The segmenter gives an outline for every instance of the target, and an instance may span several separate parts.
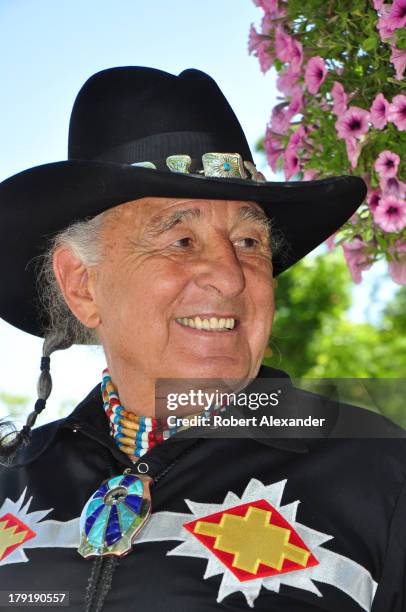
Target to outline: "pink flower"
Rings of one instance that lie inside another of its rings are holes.
[[[277,162],[283,151],[281,144],[279,139],[275,138],[271,131],[270,126],[267,126],[264,142],[264,146],[267,157],[267,160],[273,172],[277,172]]]
[[[376,208],[379,204],[381,199],[381,193],[379,189],[375,189],[368,191],[367,197],[367,201],[370,209],[373,214],[376,209]]]
[[[318,172],[314,169],[309,168],[304,171],[303,180],[304,181],[310,181],[314,179],[317,176]]]
[[[287,112],[286,107],[288,103],[284,102],[279,104],[278,104],[273,108],[271,116],[271,128],[274,133],[284,135],[288,129],[291,117]]]
[[[347,107],[348,97],[346,93],[342,84],[336,81],[335,81],[331,90],[331,94],[333,101],[333,106],[332,110],[336,115],[340,115],[345,112]]]
[[[264,35],[269,35],[269,34],[274,28],[274,19],[271,13],[264,13],[263,17],[261,21],[261,33]]]
[[[319,56],[313,56],[308,62],[305,69],[305,84],[310,94],[315,94],[318,92],[321,85],[324,81],[326,77],[327,73],[327,69],[325,65],[324,60]]]
[[[401,230],[406,227],[406,204],[404,200],[399,200],[392,196],[386,196],[388,197],[382,198],[379,204],[374,211],[374,220],[384,231],[391,232],[396,232]]]
[[[390,13],[392,8],[392,5],[384,2],[381,5],[380,14],[385,16],[389,16]]]
[[[340,138],[349,139],[347,138],[359,137],[366,133],[369,129],[368,122],[370,117],[370,113],[364,109],[354,106],[347,109],[339,118],[335,124],[337,132]]]
[[[292,53],[292,37],[285,32],[282,26],[278,25],[275,30],[275,42],[274,44],[276,56],[280,61],[285,62],[290,62]]]
[[[298,87],[297,82],[300,75],[300,72],[295,69],[293,69],[291,65],[288,69],[283,71],[277,79],[276,83],[277,89],[286,95],[292,95],[297,87]]]
[[[346,138],[345,140],[347,155],[353,169],[357,166],[359,156],[361,152],[361,146],[359,142],[356,138]]]
[[[264,41],[258,46],[256,54],[258,58],[260,66],[261,72],[264,74],[273,66],[274,58],[270,52],[270,48],[269,41]]]
[[[279,11],[278,2],[278,0],[253,0],[255,5],[261,8],[266,12],[268,12],[272,14]]]
[[[283,155],[283,168],[285,176],[286,181],[290,180],[289,179],[300,171],[300,165],[298,156],[294,147],[288,147],[285,151]]]
[[[406,241],[399,239],[395,241],[394,245],[388,248],[388,251],[393,255],[395,254],[396,258],[388,262],[388,270],[391,277],[395,282],[401,285],[406,285]]]
[[[367,251],[368,243],[366,243],[361,239],[356,237],[350,242],[346,242],[342,243],[343,250],[345,259],[354,283],[359,284],[362,280],[362,271],[369,269],[373,262],[373,256]]]
[[[379,176],[383,178],[388,178],[396,176],[398,169],[400,159],[399,155],[388,150],[383,150],[379,155],[375,162],[374,167]]]
[[[395,29],[392,24],[389,20],[389,16],[383,14],[379,19],[376,26],[379,32],[380,37],[383,42],[387,41],[391,39],[394,34]]]
[[[248,48],[249,54],[252,54],[258,58],[260,64],[260,68],[263,73],[266,73],[272,65],[274,60],[273,56],[270,52],[270,43],[269,38],[265,36],[258,33],[255,28],[253,24],[251,24],[248,41]]]
[[[376,11],[379,11],[382,7],[384,0],[373,0],[373,6]]]
[[[291,52],[290,61],[293,68],[299,69],[302,64],[303,60],[303,48],[302,44],[298,41],[292,37],[291,46]]]
[[[350,222],[354,225],[355,225],[360,221],[360,217],[356,211],[350,218],[349,221]]]
[[[406,0],[394,0],[388,17],[387,18],[388,25],[394,29],[403,28],[406,24]]]
[[[264,11],[274,12],[275,11],[278,9],[278,0],[261,0],[261,4]]]
[[[378,129],[382,129],[387,125],[388,116],[390,105],[381,92],[375,98],[371,106],[370,112],[370,116],[371,122],[374,127]]]
[[[294,116],[302,111],[303,105],[303,91],[300,87],[295,89],[290,102],[287,111],[288,116],[289,114],[290,119]]]
[[[396,73],[396,80],[403,80],[403,74],[405,70],[406,66],[406,49],[399,49],[392,45],[391,56],[390,61],[394,66]]]
[[[337,233],[338,232],[334,232],[331,236],[328,237],[325,241],[328,251],[332,251],[335,245],[335,237]]]
[[[401,94],[394,97],[390,106],[388,116],[388,120],[393,122],[399,130],[404,131],[406,130],[406,95]]]
[[[251,24],[249,32],[248,45],[248,50],[249,54],[251,54],[256,50],[258,46],[263,40],[263,36],[259,34],[258,33],[255,28],[254,24]]]
[[[306,134],[304,127],[301,124],[298,129],[294,132],[290,136],[287,148],[292,148],[296,150],[298,148],[302,147],[303,145],[304,138]]]
[[[398,199],[404,199],[406,195],[406,184],[395,177],[388,177],[390,178],[380,177],[380,187],[384,196],[391,195]]]

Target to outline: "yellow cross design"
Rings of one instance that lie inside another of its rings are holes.
[[[280,571],[286,558],[305,567],[311,553],[298,546],[289,543],[290,530],[270,523],[272,512],[255,507],[250,505],[245,517],[224,513],[219,523],[215,524],[210,522],[200,521],[195,525],[194,532],[201,535],[216,537],[214,548],[221,551],[234,554],[233,567],[256,574],[261,563]]]
[[[7,549],[11,546],[22,542],[27,535],[27,531],[21,531],[15,534],[15,532],[18,527],[17,525],[12,525],[9,527],[7,527],[8,520],[0,522],[0,558],[1,560]]]

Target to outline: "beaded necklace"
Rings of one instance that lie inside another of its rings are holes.
[[[186,427],[168,427],[166,418],[159,419],[145,416],[138,416],[127,410],[121,405],[118,392],[112,381],[108,368],[103,370],[102,383],[101,387],[103,400],[103,406],[110,423],[110,433],[114,438],[120,450],[124,451],[135,462],[157,444],[161,443],[181,429]],[[204,417],[209,417],[215,412],[225,411],[226,407],[212,404],[200,414]]]

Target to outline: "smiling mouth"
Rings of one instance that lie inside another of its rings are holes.
[[[194,329],[209,331],[222,332],[228,332],[234,329],[238,325],[238,320],[234,318],[221,318],[215,317],[203,318],[199,316],[196,316],[192,318],[175,318],[176,322],[186,327],[190,327]]]

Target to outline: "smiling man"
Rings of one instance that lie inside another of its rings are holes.
[[[56,275],[70,309],[86,328],[95,329],[104,349],[112,378],[120,389],[120,399],[125,406],[134,412],[151,416],[155,415],[155,385],[158,378],[215,378],[220,373],[223,378],[249,379],[257,375],[270,334],[274,310],[273,297],[271,241],[268,218],[257,204],[234,201],[210,200],[179,200],[175,198],[145,198],[116,207],[104,214],[100,239],[102,246],[102,262],[88,271],[68,245],[57,247],[54,257]]]
[[[78,94],[70,120],[69,160],[32,168],[0,184],[0,222],[5,230],[0,245],[0,271],[7,290],[0,295],[0,315],[15,327],[44,338],[37,402],[21,431],[11,433],[3,423],[0,513],[0,576],[5,589],[1,603],[69,605],[71,610],[167,611],[245,610],[250,606],[260,611],[403,612],[406,604],[406,543],[404,520],[406,509],[406,448],[403,431],[379,415],[295,388],[286,372],[261,365],[271,332],[275,308],[273,279],[326,239],[354,213],[366,194],[361,178],[337,177],[303,183],[270,183],[257,171],[239,122],[213,79],[198,70],[187,70],[176,76],[152,68],[130,67],[101,71],[89,79]],[[107,361],[102,380],[67,418],[31,430],[51,393],[50,355],[73,344],[101,344]],[[198,416],[198,426],[173,426],[170,415],[181,416]],[[235,394],[232,402],[212,393],[219,386]],[[175,414],[161,409],[165,393],[175,404]],[[196,405],[195,397],[217,397],[206,406]],[[219,427],[204,429],[213,416]]]

